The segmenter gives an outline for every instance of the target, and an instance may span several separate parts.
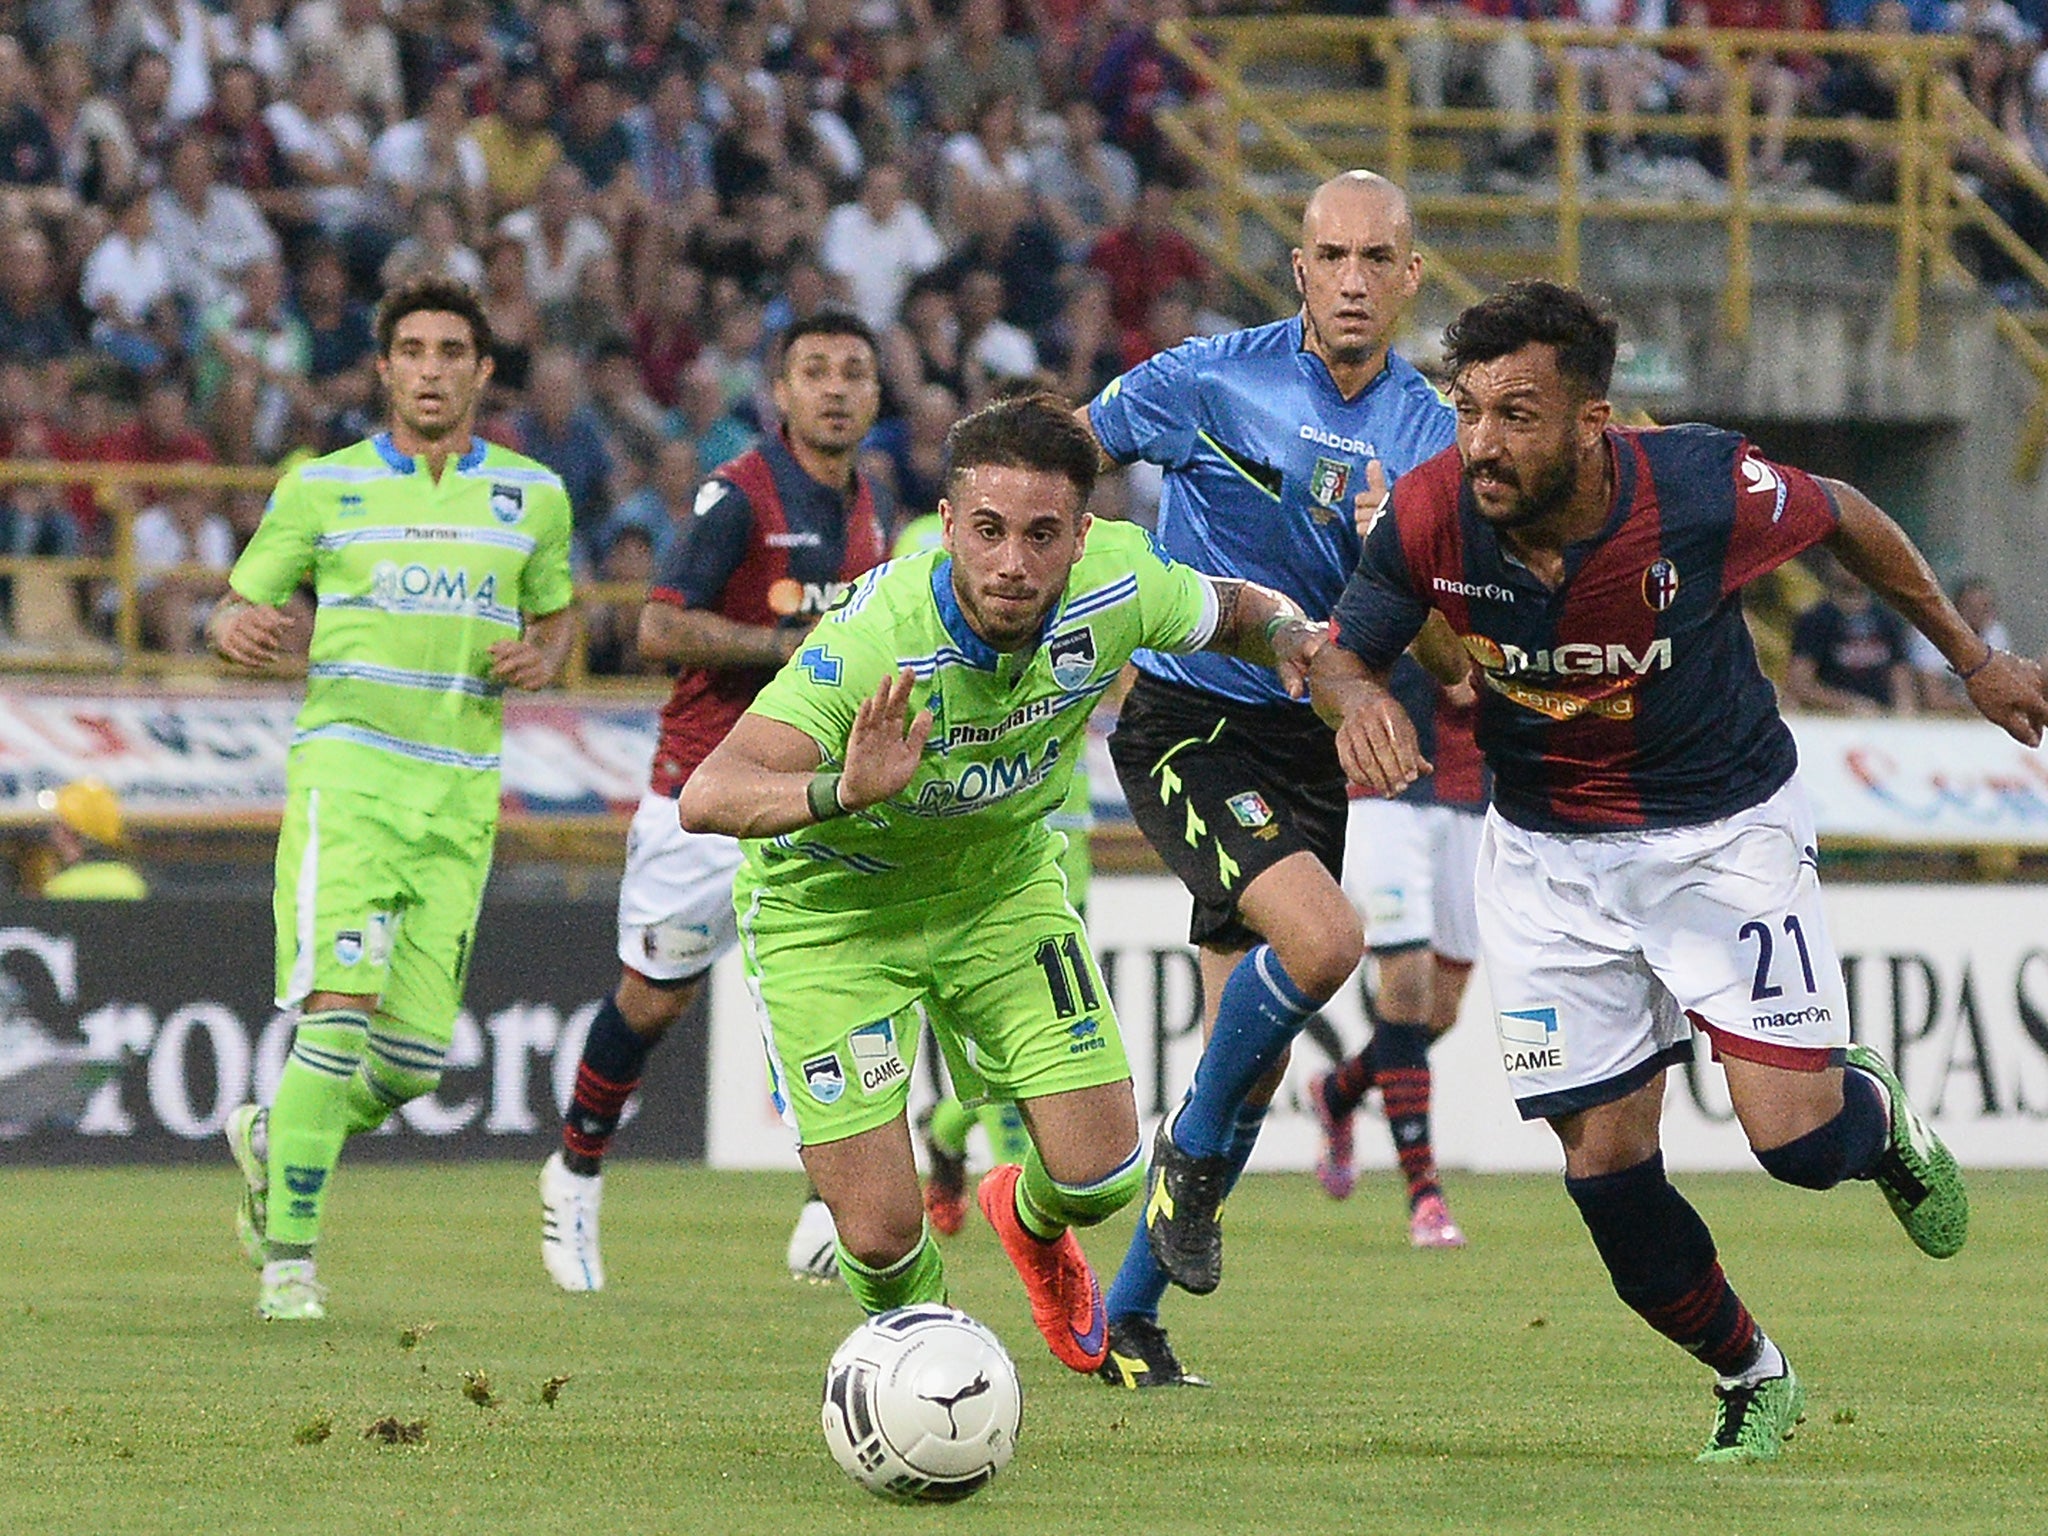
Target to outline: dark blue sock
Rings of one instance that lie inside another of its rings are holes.
[[[1889,1143],[1888,1119],[1880,1093],[1867,1075],[1852,1067],[1843,1073],[1844,1106],[1831,1120],[1787,1144],[1756,1153],[1759,1162],[1774,1178],[1792,1185],[1819,1190],[1830,1189],[1845,1179],[1867,1178]]]
[[[1152,1320],[1171,1281],[1153,1256],[1141,1209],[1132,1241],[1105,1298],[1106,1314],[1113,1320],[1137,1315]],[[1233,1188],[1247,1163],[1270,1104],[1246,1104],[1238,1111],[1228,1155],[1232,1167],[1227,1187]]]
[[[1202,1054],[1185,1104],[1172,1124],[1171,1137],[1179,1149],[1198,1157],[1218,1157],[1229,1151],[1237,1115],[1251,1090],[1277,1061],[1318,1005],[1288,976],[1269,945],[1261,944],[1246,954],[1231,973],[1223,989],[1214,1031]]]

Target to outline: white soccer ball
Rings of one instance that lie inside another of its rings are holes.
[[[1022,1421],[1022,1390],[1013,1362],[993,1332],[956,1309],[929,1302],[896,1309],[868,1319],[836,1350],[827,1371],[822,1408],[824,1435],[837,1462],[858,1483],[879,1496],[900,1502],[949,1502],[964,1499],[986,1485],[1010,1459]]]

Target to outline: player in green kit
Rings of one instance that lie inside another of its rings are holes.
[[[905,1107],[920,1021],[930,1022],[962,1099],[1017,1101],[1032,1143],[1023,1163],[997,1166],[980,1183],[979,1202],[1027,1287],[1035,1323],[1061,1361],[1078,1372],[1097,1369],[1107,1349],[1102,1293],[1070,1228],[1105,1220],[1142,1185],[1136,1105],[1118,1026],[1058,863],[1064,840],[1045,821],[1065,797],[1090,711],[1134,649],[1217,650],[1281,670],[1293,688],[1324,637],[1285,597],[1248,582],[1210,577],[1162,558],[1142,529],[1087,518],[1097,461],[1093,440],[1056,396],[1003,400],[957,423],[949,434],[943,550],[891,562],[860,580],[688,781],[677,806],[683,827],[747,840],[734,894],[746,971],[764,1036],[773,1092],[837,1226],[841,1278],[869,1313],[945,1296],[943,1264],[925,1221]]]
[[[920,1121],[927,1157],[927,1174],[923,1188],[924,1204],[932,1227],[943,1236],[955,1235],[963,1228],[966,1209],[967,1140],[972,1129],[980,1123],[994,1164],[1023,1163],[1030,1144],[1022,1116],[1014,1101],[986,1101],[978,1109],[965,1106],[957,1095],[949,1092],[940,1098]],[[1064,802],[1047,817],[1048,826],[1064,835],[1067,844],[1059,862],[1068,882],[1068,899],[1085,920],[1093,864],[1088,835],[1093,825],[1086,758],[1077,754],[1070,786]],[[943,548],[941,516],[934,512],[910,521],[899,530],[891,552],[896,559]]]
[[[478,399],[492,371],[490,326],[475,295],[462,283],[426,277],[387,293],[377,315],[378,371],[391,401],[390,431],[295,468],[282,479],[207,628],[213,649],[235,664],[260,668],[275,661],[286,621],[280,605],[309,578],[317,596],[306,696],[292,740],[276,868],[277,1003],[301,1012],[273,1105],[236,1109],[225,1129],[245,1183],[237,1220],[246,1256],[263,1270],[257,1312],[266,1319],[318,1319],[326,1313],[313,1259],[325,1197],[344,1141],[437,1085],[460,1003],[498,818],[503,688],[540,689],[557,679],[573,641],[569,503],[556,474],[471,434]]]

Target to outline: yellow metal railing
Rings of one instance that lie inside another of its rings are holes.
[[[215,675],[227,670],[211,657],[151,650],[145,643],[139,592],[145,576],[194,579],[226,575],[207,566],[188,564],[141,572],[135,553],[136,487],[216,493],[268,492],[278,480],[277,470],[190,464],[37,461],[0,461],[0,490],[13,486],[89,487],[110,528],[106,554],[69,557],[0,554],[0,576],[12,580],[17,616],[33,590],[52,595],[82,621],[69,589],[85,581],[112,595],[111,637],[103,641],[88,636],[82,623],[46,646],[19,642],[0,661],[0,672],[88,672],[138,678]],[[579,604],[640,605],[647,595],[644,586],[619,582],[580,582],[576,589]],[[575,686],[643,691],[655,685],[652,679],[590,677],[580,636],[564,680]],[[273,675],[292,676],[303,671],[303,662],[282,664]]]
[[[1364,163],[1407,185],[1424,229],[1486,219],[1536,221],[1550,232],[1542,267],[1561,282],[1580,280],[1584,226],[1591,219],[1712,221],[1727,227],[1727,262],[1719,315],[1726,335],[1744,337],[1750,325],[1756,229],[1763,225],[1876,228],[1893,232],[1898,247],[1893,322],[1900,347],[1916,343],[1930,254],[1945,249],[1949,222],[1928,192],[1951,182],[1945,153],[1952,136],[1931,98],[1968,43],[1954,38],[1673,29],[1655,36],[1661,52],[1685,51],[1724,73],[1728,87],[1719,113],[1617,113],[1591,104],[1580,50],[1645,46],[1648,39],[1631,31],[1543,23],[1518,26],[1542,57],[1554,100],[1531,117],[1475,108],[1424,109],[1412,100],[1407,47],[1428,32],[1482,47],[1519,25],[1479,19],[1228,18],[1160,25],[1159,40],[1207,85],[1206,98],[1167,117],[1161,131],[1207,175],[1189,205],[1189,225],[1203,229],[1208,254],[1246,286],[1291,304],[1291,293],[1262,271],[1246,233],[1260,226],[1290,245],[1298,235],[1298,204],[1261,187],[1251,160],[1318,179]],[[1884,202],[1766,196],[1755,181],[1750,145],[1767,126],[1750,101],[1747,64],[1758,57],[1794,56],[1861,57],[1883,64],[1896,86],[1898,111],[1893,121],[1796,116],[1783,126],[1788,142],[1881,146],[1898,164],[1895,190]],[[1713,201],[1672,201],[1591,181],[1581,171],[1588,140],[1620,129],[1716,141],[1726,175]],[[1556,179],[1520,190],[1435,190],[1409,184],[1416,166],[1448,143],[1510,128],[1544,135],[1555,146]],[[1375,60],[1381,86],[1264,91],[1249,82],[1275,65],[1329,69],[1332,61]],[[1439,253],[1424,251],[1427,272],[1456,303],[1466,303],[1481,290]]]

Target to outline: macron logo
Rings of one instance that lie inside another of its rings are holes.
[[[1466,582],[1438,576],[1432,583],[1434,591],[1470,598],[1481,599],[1511,604],[1515,601],[1515,595],[1511,589],[1493,583],[1479,584]]]

